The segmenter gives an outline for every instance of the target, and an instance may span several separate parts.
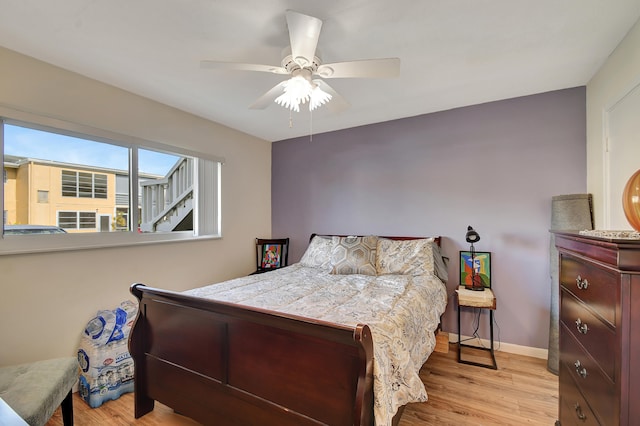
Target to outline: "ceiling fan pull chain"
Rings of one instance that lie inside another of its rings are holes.
[[[313,132],[312,130],[313,116],[313,112],[311,109],[310,114],[310,131],[309,129],[310,142],[312,142],[312,136]]]
[[[293,127],[292,118],[292,110],[289,110],[290,114],[289,119],[289,128],[292,128]]]

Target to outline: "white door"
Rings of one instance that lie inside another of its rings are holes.
[[[108,215],[100,215],[100,219],[99,224],[100,228],[100,232],[110,232],[110,216]]]

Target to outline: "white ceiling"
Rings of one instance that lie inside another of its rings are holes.
[[[270,141],[335,130],[524,95],[585,85],[640,17],[640,0],[333,0],[313,1],[275,0],[0,0],[0,45],[47,62],[245,132]],[[275,104],[264,110],[250,110],[248,105],[285,77],[266,73],[201,69],[199,62],[204,59],[280,65],[282,49],[289,45],[285,14],[289,8],[324,20],[318,46],[324,63],[373,58],[400,57],[402,70],[398,79],[332,79],[329,84],[351,103],[349,110],[333,115],[325,106],[313,112],[292,113],[293,128],[289,127],[289,111]]]

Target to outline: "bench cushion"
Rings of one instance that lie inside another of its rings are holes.
[[[0,397],[18,414],[30,425],[44,425],[49,419],[70,391],[77,380],[79,373],[77,359],[73,357],[66,357],[4,367],[0,367]]]

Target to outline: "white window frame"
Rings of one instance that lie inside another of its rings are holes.
[[[62,133],[67,135],[125,147],[130,150],[130,200],[138,200],[138,169],[133,166],[138,164],[138,148],[154,150],[180,155],[190,156],[196,158],[194,185],[195,197],[198,208],[194,210],[194,230],[150,233],[138,233],[135,227],[129,231],[77,233],[21,236],[0,234],[0,255],[113,247],[155,243],[161,243],[220,238],[222,234],[221,225],[221,177],[224,158],[109,131],[75,123],[16,110],[0,105],[0,159],[4,154],[4,123],[17,125],[45,131]],[[129,222],[133,224],[138,223],[139,208],[130,208]],[[0,204],[4,204],[4,184],[0,188]]]

